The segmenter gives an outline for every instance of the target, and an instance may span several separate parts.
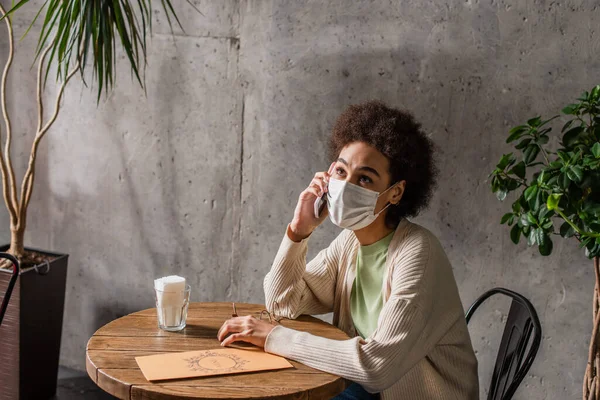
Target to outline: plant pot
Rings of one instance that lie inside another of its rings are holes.
[[[26,249],[56,257],[49,265],[43,264],[35,268],[27,268],[22,270],[14,288],[4,319],[0,328],[0,400],[37,400],[48,399],[54,396],[56,392],[66,281],[68,255],[54,253],[32,249]],[[4,296],[12,271],[0,270],[0,296]],[[0,251],[6,251],[9,246],[1,246]]]

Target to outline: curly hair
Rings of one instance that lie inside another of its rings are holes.
[[[391,176],[391,185],[402,180],[406,180],[406,186],[402,199],[398,204],[389,206],[386,216],[386,224],[391,228],[395,228],[403,217],[413,217],[418,215],[420,211],[426,209],[433,193],[436,183],[438,171],[435,165],[434,152],[434,144],[426,135],[421,128],[421,124],[417,122],[412,114],[405,110],[391,108],[379,101],[371,101],[350,106],[339,116],[333,128],[329,144],[330,158],[335,161],[344,147],[354,142],[363,142],[373,147],[383,154],[389,161],[389,172]]]

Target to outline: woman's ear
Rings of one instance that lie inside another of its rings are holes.
[[[395,205],[399,203],[405,191],[406,181],[404,180],[397,182],[391,190],[391,196],[388,202],[394,205]]]

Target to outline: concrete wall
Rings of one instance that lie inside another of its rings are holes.
[[[193,301],[264,301],[262,284],[298,196],[316,170],[327,168],[326,147],[328,132],[337,115],[349,104],[375,98],[413,111],[439,147],[440,186],[429,210],[416,220],[438,235],[451,258],[465,307],[487,288],[507,286],[529,297],[537,309],[545,331],[540,354],[517,395],[517,399],[562,399],[579,397],[591,324],[592,268],[574,242],[555,241],[555,254],[545,259],[524,245],[514,246],[498,221],[506,208],[491,194],[485,179],[502,153],[510,150],[503,142],[508,128],[538,114],[549,116],[597,82],[600,69],[598,28],[600,13],[595,1],[409,1],[397,2],[233,1],[196,1],[204,16],[179,5],[186,31],[170,37],[166,24],[157,18],[146,75],[148,97],[131,81],[126,62],[119,62],[119,83],[112,94],[96,106],[94,92],[81,86],[77,78],[68,89],[61,116],[41,148],[37,184],[31,206],[27,244],[33,246],[67,252],[71,254],[61,363],[83,369],[85,342],[99,326],[121,315],[153,305],[152,278],[171,273],[186,275],[193,287]],[[8,93],[20,141],[30,138],[35,116],[34,79],[29,66],[37,31],[18,45],[20,53]],[[480,361],[482,396],[488,387],[507,302],[496,301],[483,308],[470,327]],[[327,244],[339,230],[326,222],[312,238],[312,253]],[[15,20],[21,31],[36,9],[28,5]],[[15,149],[19,171],[23,171],[27,147],[21,142]],[[0,34],[0,59],[6,56],[4,33]],[[7,239],[8,228],[0,232]]]

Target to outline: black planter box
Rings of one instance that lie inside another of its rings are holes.
[[[36,270],[32,268],[22,270],[14,288],[4,319],[0,328],[0,400],[43,400],[53,397],[56,391],[66,283],[68,255],[55,253],[34,249],[25,249],[57,257],[50,264],[49,272],[45,264]],[[4,296],[12,271],[0,270],[0,299]],[[0,251],[6,251],[9,246],[1,246]]]

